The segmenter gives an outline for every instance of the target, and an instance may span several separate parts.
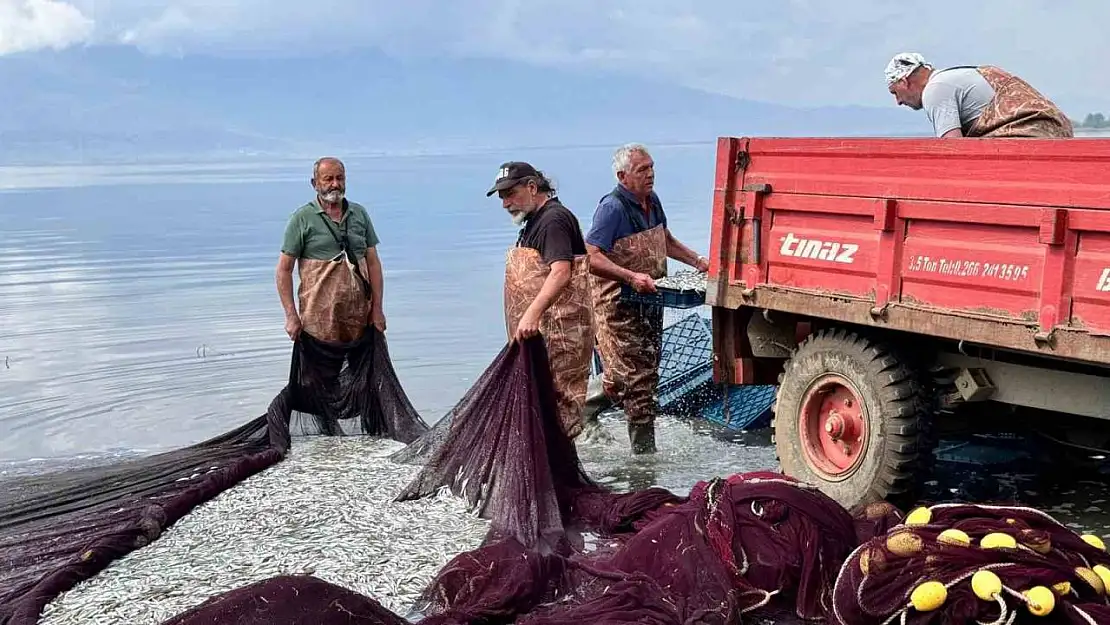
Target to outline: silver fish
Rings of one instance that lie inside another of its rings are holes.
[[[393,464],[387,456],[403,446],[395,441],[365,437],[312,438],[296,440],[288,458],[198,507],[152,543],[122,558],[94,577],[58,597],[44,609],[40,624],[156,625],[218,594],[281,574],[309,574],[370,597],[402,615],[451,557],[478,546],[488,530],[488,523],[467,512],[463,502],[447,493],[412,502],[392,502],[394,495],[419,472],[420,466]]]

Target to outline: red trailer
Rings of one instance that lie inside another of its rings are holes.
[[[1110,139],[788,139],[730,137],[718,139],[707,303],[713,307],[715,380],[737,384],[779,383],[774,423],[777,452],[785,472],[816,484],[844,505],[913,496],[915,484],[928,474],[938,428],[959,425],[988,411],[1027,421],[1053,440],[1087,449],[1110,449],[1110,334]]]

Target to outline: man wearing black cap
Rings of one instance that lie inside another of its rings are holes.
[[[516,242],[507,254],[504,293],[506,329],[509,340],[519,340],[541,334],[545,341],[557,398],[559,419],[564,433],[573,440],[582,431],[582,408],[585,398],[594,339],[589,279],[589,262],[579,222],[572,212],[560,203],[550,180],[527,162],[508,162],[501,165],[493,186],[487,193],[487,197],[497,193],[516,226],[523,226]]]

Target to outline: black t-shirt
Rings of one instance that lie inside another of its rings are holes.
[[[556,199],[552,198],[527,219],[518,239],[518,246],[534,249],[539,252],[544,263],[549,265],[557,260],[573,261],[575,256],[586,254],[585,242],[576,216]]]

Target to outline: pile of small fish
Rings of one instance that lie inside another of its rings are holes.
[[[296,441],[288,458],[192,511],[154,542],[120,560],[96,576],[57,598],[45,608],[41,624],[155,625],[222,592],[277,575],[307,573],[373,598],[403,616],[417,597],[452,556],[480,545],[489,524],[466,511],[463,502],[447,493],[415,502],[396,503],[391,500],[421,467],[391,463],[386,456],[403,446],[395,441],[363,437],[317,437]]]
[[[704,292],[706,288],[707,273],[690,270],[684,270],[655,281],[656,288],[663,288],[681,291],[697,291]]]

